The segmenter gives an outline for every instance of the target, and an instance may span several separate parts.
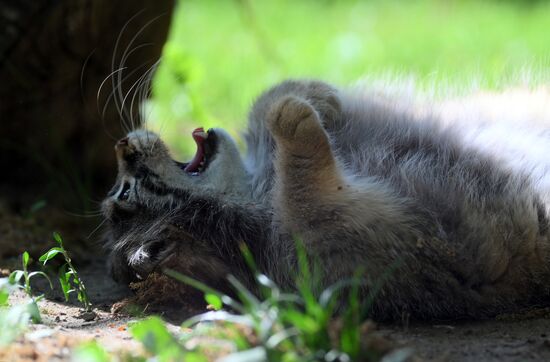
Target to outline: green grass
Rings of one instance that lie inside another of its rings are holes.
[[[258,293],[254,294],[236,278],[230,275],[227,280],[236,293],[236,298],[223,294],[196,280],[169,269],[164,270],[164,274],[202,291],[212,310],[190,318],[182,324],[183,330],[178,333],[170,333],[162,319],[154,316],[131,324],[130,331],[134,339],[142,344],[146,354],[126,357],[130,361],[168,361],[183,361],[204,362],[212,360],[214,356],[223,357],[219,361],[230,362],[247,361],[252,362],[275,361],[293,362],[340,361],[376,362],[384,358],[397,362],[406,361],[412,354],[411,348],[400,348],[396,345],[387,346],[371,343],[377,338],[371,327],[372,323],[365,320],[371,305],[370,299],[361,300],[359,294],[360,285],[364,282],[360,271],[351,279],[341,281],[316,295],[316,268],[311,268],[304,249],[298,243],[298,269],[295,276],[298,290],[291,292],[284,291],[265,275],[254,271]],[[97,342],[80,346],[73,356],[76,360],[103,362],[115,360],[115,356],[110,356]],[[256,266],[248,249],[243,247],[244,256],[250,268],[256,271]],[[347,304],[338,310],[338,300],[345,300]]]
[[[547,37],[550,20],[550,2],[492,1],[438,1],[432,0],[386,1],[229,1],[187,0],[178,2],[169,39],[165,47],[163,61],[154,80],[154,104],[150,110],[149,125],[157,129],[174,149],[187,155],[194,150],[188,134],[197,126],[226,128],[237,137],[243,130],[249,106],[262,90],[287,77],[313,77],[344,85],[366,77],[375,78],[389,75],[404,76],[413,75],[420,86],[443,83],[458,87],[467,85],[474,80],[486,88],[497,88],[520,77],[526,69],[543,76],[550,65],[550,42]]]

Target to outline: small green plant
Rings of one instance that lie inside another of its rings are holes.
[[[110,354],[100,345],[94,341],[88,342],[78,346],[73,352],[72,357],[72,361],[99,362],[121,361],[134,362],[156,361],[163,362],[181,361],[192,362],[207,362],[208,360],[204,355],[185,347],[184,343],[176,336],[169,332],[165,322],[161,318],[153,316],[138,322],[131,323],[129,330],[134,339],[142,344],[145,353],[148,357],[140,355],[133,355],[127,352],[120,352],[123,354],[116,356]]]
[[[107,351],[100,345],[96,341],[92,340],[92,341],[87,342],[80,345],[73,351],[71,361],[87,362],[108,362],[112,361],[112,359]]]
[[[64,258],[65,262],[60,268],[58,272],[58,278],[66,301],[69,301],[69,294],[73,292],[77,292],[77,297],[84,307],[85,311],[91,311],[91,307],[92,305],[89,299],[85,285],[81,278],[80,278],[76,269],[72,263],[72,261],[67,251],[64,247],[62,237],[54,231],[53,236],[58,245],[57,247],[53,247],[41,256],[40,256],[39,261],[43,262],[44,265],[50,260],[54,258],[60,253]]]
[[[316,271],[311,269],[304,248],[298,243],[298,255],[297,292],[285,293],[266,276],[258,272],[250,251],[243,246],[243,254],[248,265],[253,270],[259,291],[258,295],[251,292],[235,277],[229,275],[228,280],[236,292],[236,298],[221,293],[196,280],[167,268],[164,273],[203,292],[205,300],[213,310],[191,318],[182,324],[182,328],[194,327],[190,333],[171,334],[165,322],[156,316],[130,325],[130,331],[134,339],[142,344],[147,356],[126,356],[125,361],[181,361],[200,362],[212,360],[212,356],[222,357],[216,361],[231,362],[246,361],[250,362],[279,361],[287,362],[316,361],[363,361],[367,362],[385,360],[399,362],[407,360],[412,354],[411,349],[400,349],[389,352],[387,347],[373,347],[363,341],[371,337],[364,332],[365,311],[371,306],[372,298],[362,302],[359,296],[362,274],[358,272],[355,277],[338,283],[319,293],[315,293]],[[74,356],[76,360],[103,362],[114,360],[101,346],[94,343],[80,347]],[[343,294],[347,297],[345,308],[338,304]],[[231,312],[222,309],[228,307]]]
[[[3,307],[5,307],[9,305],[9,301],[8,303],[10,293],[8,289],[9,288],[4,287],[2,284],[7,281],[6,278],[2,278],[1,280],[0,278],[0,308]]]
[[[27,219],[31,219],[34,215],[47,206],[47,201],[42,199],[37,201],[30,206],[27,210],[22,213],[23,218]]]
[[[260,293],[258,297],[250,291],[235,277],[229,275],[228,280],[236,292],[237,300],[215,290],[198,281],[172,270],[165,270],[166,274],[204,292],[206,300],[215,310],[194,317],[184,322],[183,327],[189,327],[201,322],[217,322],[217,328],[211,329],[221,338],[233,344],[236,352],[223,358],[223,362],[249,361],[379,361],[387,351],[367,347],[362,341],[366,336],[362,332],[366,314],[372,302],[371,298],[362,303],[358,294],[362,282],[360,272],[353,278],[339,282],[319,293],[315,293],[316,279],[315,269],[312,270],[304,249],[298,241],[297,253],[298,259],[297,291],[293,293],[285,293],[271,280],[265,275],[258,272],[250,252],[246,247],[242,248],[243,254],[249,266],[254,272]],[[242,329],[243,325],[255,336],[253,342],[234,332]],[[402,349],[396,361],[402,361],[409,357],[412,352]],[[343,308],[338,302],[345,290],[347,304]],[[234,312],[228,312],[220,309],[225,305]]]
[[[0,306],[0,346],[4,346],[9,344],[19,336],[26,329],[30,322],[40,322],[40,315],[39,310],[35,301],[30,300],[25,303],[12,306],[11,307],[7,301],[7,297],[10,293],[13,285],[9,283],[8,278],[0,279],[0,295],[6,298]]]
[[[238,351],[227,357],[229,361],[238,361],[244,358],[251,361],[315,361],[319,360],[332,361],[353,361],[360,353],[360,332],[361,324],[358,317],[349,317],[357,312],[355,307],[350,309],[343,319],[344,323],[338,341],[334,341],[330,336],[331,323],[335,310],[335,288],[325,291],[318,300],[309,289],[303,288],[296,294],[284,293],[266,276],[259,273],[255,279],[262,287],[265,298],[259,299],[235,278],[230,275],[229,282],[238,293],[238,300],[217,292],[199,282],[172,270],[165,270],[167,275],[199,289],[205,293],[205,299],[216,308],[225,305],[238,313],[236,314],[221,310],[207,312],[187,320],[182,326],[190,327],[200,322],[217,322],[224,326],[221,330],[234,331],[231,325],[249,328],[257,339],[253,344],[245,340],[235,347]],[[226,333],[233,342],[235,338],[234,333]],[[379,356],[373,356],[365,360],[377,360]],[[216,334],[220,335],[220,330]]]
[[[37,323],[41,323],[41,316],[37,303],[43,298],[43,294],[35,297],[32,292],[30,282],[33,277],[40,275],[47,279],[52,289],[53,287],[50,280],[46,274],[39,271],[29,272],[28,268],[30,261],[29,253],[25,251],[22,255],[22,270],[16,270],[11,273],[8,278],[0,278],[0,327],[0,346],[6,345],[10,343],[25,330],[30,322]],[[9,305],[9,296],[15,289],[22,289],[27,295],[29,299],[24,303],[12,306]]]
[[[130,331],[134,339],[140,342],[148,353],[153,356],[152,360],[164,362],[175,361],[198,362],[207,362],[206,357],[195,351],[186,348],[184,344],[170,333],[163,320],[157,317],[151,317],[142,321],[135,323],[130,326]]]
[[[8,279],[9,283],[18,287],[24,290],[27,295],[30,299],[29,308],[33,310],[32,314],[31,312],[32,321],[36,323],[40,323],[41,319],[38,307],[37,302],[43,298],[43,295],[36,297],[33,295],[32,290],[30,283],[31,279],[35,276],[39,275],[45,278],[49,282],[50,288],[54,289],[53,288],[51,281],[47,275],[41,271],[28,272],[28,267],[30,260],[29,252],[25,251],[22,255],[22,264],[23,270],[14,270],[10,275]],[[23,284],[20,284],[22,278],[23,280]]]

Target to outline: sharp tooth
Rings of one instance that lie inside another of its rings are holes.
[[[207,139],[208,135],[206,132],[202,131],[196,131],[198,132],[194,132],[193,135],[196,136],[201,137],[199,138]]]

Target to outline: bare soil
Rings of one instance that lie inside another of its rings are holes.
[[[151,313],[163,315],[169,322],[169,328],[179,331],[179,322],[190,316],[203,311],[203,306],[192,292],[186,293],[184,288],[176,291],[167,279],[157,276],[139,285],[133,285],[134,291],[125,286],[117,285],[108,275],[104,260],[100,257],[91,258],[85,254],[97,255],[96,250],[76,250],[76,265],[88,289],[94,308],[95,316],[82,316],[82,311],[76,299],[65,302],[59,290],[51,291],[45,281],[34,281],[33,286],[36,293],[45,293],[46,298],[39,303],[44,323],[30,326],[28,331],[15,342],[6,348],[0,349],[0,361],[66,361],[70,359],[71,349],[86,340],[96,340],[110,351],[128,351],[132,353],[139,353],[141,346],[130,338],[128,323],[144,314]],[[410,346],[415,352],[415,361],[550,361],[550,308],[535,308],[518,314],[500,316],[491,320],[426,323],[406,323],[378,326],[378,333],[399,346]],[[20,268],[17,254],[25,250],[39,250],[43,252],[53,245],[50,237],[40,235],[48,227],[47,223],[41,226],[34,221],[4,214],[0,221],[0,251],[0,276],[5,275],[15,268]],[[162,305],[169,304],[173,297],[185,300],[185,304],[176,309],[163,309]],[[25,296],[19,291],[11,297],[11,304],[21,303]],[[11,248],[7,253],[7,245],[13,249],[13,244],[19,247],[16,254]],[[35,241],[32,245],[22,241],[21,237]],[[128,308],[136,304],[140,306],[134,309]],[[172,297],[161,297],[167,294]]]

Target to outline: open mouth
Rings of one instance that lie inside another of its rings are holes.
[[[216,133],[211,129],[206,132],[205,133],[204,128],[201,127],[196,129],[192,132],[192,136],[196,144],[197,150],[192,160],[187,163],[183,163],[175,161],[178,166],[185,172],[193,176],[199,175],[206,170],[216,151]]]

